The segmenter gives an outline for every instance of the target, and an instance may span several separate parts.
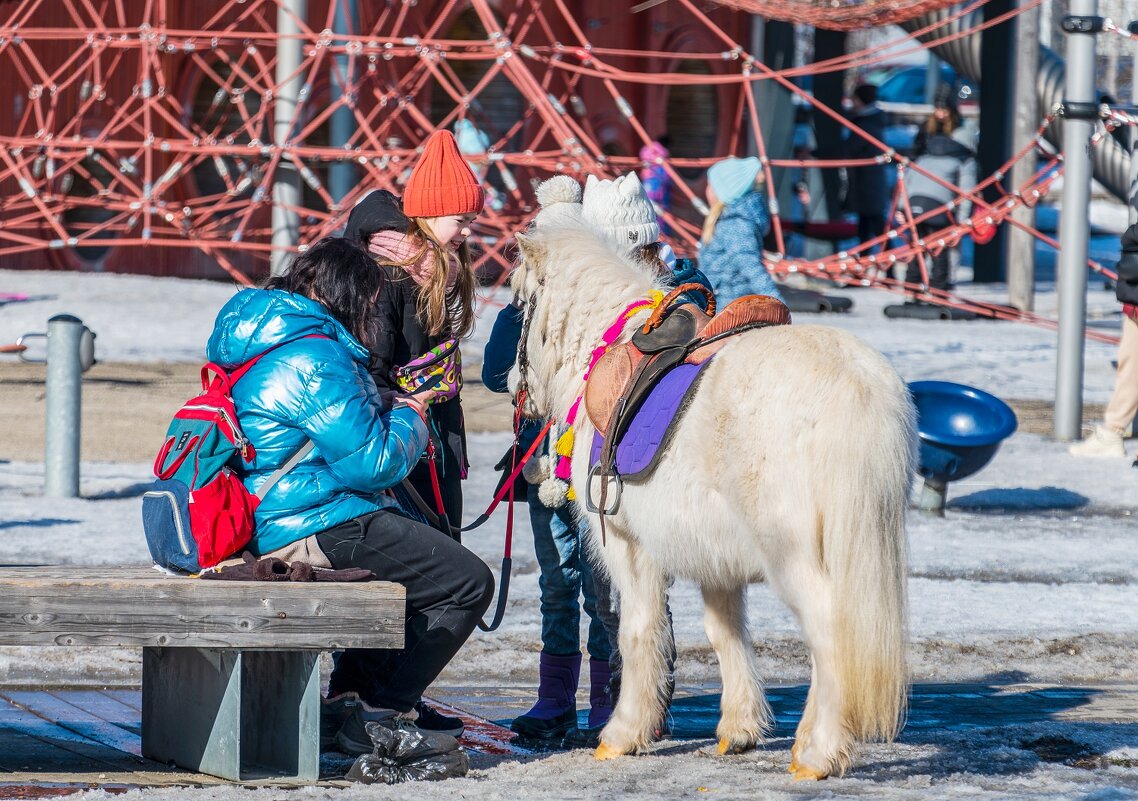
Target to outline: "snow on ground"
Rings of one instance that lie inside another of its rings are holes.
[[[1138,473],[1124,460],[1076,459],[1060,444],[1039,435],[1017,433],[1007,440],[986,469],[949,487],[947,516],[910,515],[912,660],[915,681],[996,684],[1035,682],[1080,686],[1138,682],[1138,606],[1135,602],[1138,562],[1134,524]],[[582,751],[516,760],[476,756],[471,778],[412,788],[352,788],[351,797],[512,799],[640,797],[805,798],[1138,798],[1138,722],[1076,722],[1054,717],[993,727],[966,724],[906,731],[900,743],[864,748],[850,777],[816,786],[792,784],[786,774],[790,731],[780,728],[769,747],[742,757],[718,757],[705,739],[665,743],[647,757],[599,764]],[[100,359],[111,361],[199,361],[214,313],[234,290],[224,284],[113,275],[0,271],[0,293],[24,293],[38,299],[0,305],[0,344],[45,327],[47,316],[73,312],[96,331]],[[887,320],[880,309],[897,298],[872,289],[841,290],[856,302],[850,315],[800,315],[797,321],[838,326],[854,332],[885,353],[908,381],[934,378],[970,384],[1006,398],[1048,400],[1055,392],[1055,333],[1009,322],[950,322]],[[146,551],[138,519],[138,493],[149,477],[147,464],[83,463],[81,499],[49,500],[42,498],[43,466],[35,462],[0,462],[0,563],[143,563]],[[537,599],[537,569],[524,506],[520,506],[514,550],[514,575],[506,621],[496,634],[476,634],[440,679],[440,687],[518,687],[535,683],[540,616]],[[0,648],[0,684],[133,684],[140,679],[140,654],[129,650]],[[761,675],[774,686],[808,682],[810,667],[793,618],[764,584],[750,590],[750,621]],[[670,593],[680,658],[676,669],[681,692],[715,692],[718,671],[702,631],[698,592],[679,580]],[[489,468],[508,444],[505,433],[471,436],[473,471],[466,488],[471,517],[484,507],[497,476]],[[1113,381],[1114,346],[1087,342],[1085,401],[1105,403]],[[489,523],[465,541],[495,569],[500,564],[504,510]],[[1069,742],[1096,754],[1101,769],[1088,770],[1047,759],[1038,743]],[[1092,286],[1087,305],[1108,331],[1118,320],[1112,294]],[[250,797],[244,789],[145,791],[150,797],[234,799]],[[470,370],[477,363],[494,309],[490,306],[466,349]],[[340,797],[338,789],[312,788],[288,792],[289,799]],[[1051,287],[1042,286],[1036,300],[1041,314],[1053,314],[1058,302]],[[1002,301],[1001,287],[966,287],[962,294]],[[283,798],[281,791],[254,791],[256,798]]]

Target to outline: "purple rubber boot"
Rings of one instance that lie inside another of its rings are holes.
[[[606,724],[613,711],[617,699],[619,688],[619,680],[615,681],[611,669],[609,661],[590,658],[590,710],[588,718],[588,725],[590,729],[598,729]]]
[[[540,655],[538,699],[534,706],[525,714],[514,719],[510,726],[511,730],[528,739],[541,740],[559,740],[576,727],[576,692],[579,680],[581,664],[581,654],[566,656],[551,655],[543,651]]]

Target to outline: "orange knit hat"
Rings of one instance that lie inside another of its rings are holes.
[[[485,194],[479,181],[460,154],[455,138],[448,130],[438,130],[427,139],[423,152],[407,180],[403,198],[403,213],[410,217],[437,217],[481,212],[484,206]]]

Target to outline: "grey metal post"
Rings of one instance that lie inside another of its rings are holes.
[[[300,71],[304,46],[298,21],[305,18],[307,13],[307,0],[279,0],[277,27],[277,60],[275,74],[277,93],[275,100],[274,142],[277,147],[284,147],[291,142],[303,81]],[[282,272],[290,256],[289,249],[295,246],[299,239],[299,215],[294,210],[301,202],[301,177],[292,160],[286,157],[279,161],[273,185],[272,230],[270,265],[272,275]]]
[[[340,204],[356,184],[357,169],[353,159],[332,162],[329,167],[329,190],[333,200]],[[341,107],[334,111],[330,120],[330,145],[335,148],[342,148],[349,142],[357,127],[351,108]],[[333,0],[335,7],[333,29],[336,34],[352,34],[357,31],[358,9],[358,0]],[[352,75],[348,74],[350,60],[347,54],[336,55],[331,81],[332,93],[331,99],[333,104],[350,91]],[[336,45],[346,44],[346,39],[336,39]]]
[[[927,68],[924,95],[925,103],[929,105],[933,105],[935,101],[937,91],[940,84],[940,60],[933,50],[929,49],[927,55]]]
[[[1059,292],[1057,374],[1054,422],[1054,438],[1063,441],[1078,439],[1081,432],[1089,225],[1089,203],[1092,166],[1089,140],[1093,131],[1093,119],[1070,113],[1096,103],[1095,80],[1095,41],[1093,33],[1073,33],[1068,35],[1067,48],[1068,57],[1064,104],[1067,114],[1063,121],[1064,176],[1061,206],[1058,288]],[[1073,17],[1093,17],[1096,13],[1096,0],[1071,0],[1069,10]]]
[[[80,352],[85,326],[76,316],[62,313],[49,319],[47,329],[46,424],[45,449],[45,496],[58,498],[79,497],[79,466],[81,419],[81,363]]]
[[[947,483],[932,479],[925,479],[917,505],[917,509],[922,512],[942,517],[946,516],[945,511],[947,488]]]
[[[1040,120],[1038,96],[1036,90],[1037,69],[1039,62],[1039,47],[1040,9],[1036,7],[1022,12],[1016,19],[1013,98],[1014,113],[1011,148],[1013,152],[1020,152],[1035,135]],[[1035,249],[1035,238],[1027,231],[1008,227],[1008,259],[1007,274],[1009,304],[1023,311],[1034,311]],[[1031,180],[1036,168],[1034,155],[1030,153],[1011,166],[1010,185],[1018,188]],[[1035,208],[1024,204],[1013,210],[1011,217],[1017,222],[1034,229]]]

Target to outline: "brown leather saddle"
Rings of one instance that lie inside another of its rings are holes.
[[[620,482],[614,467],[616,447],[641,403],[666,374],[681,363],[701,364],[708,360],[734,336],[750,330],[790,323],[790,310],[780,301],[769,296],[751,295],[738,298],[717,315],[713,293],[700,283],[681,284],[670,292],[629,342],[615,346],[602,356],[590,373],[584,396],[586,412],[602,438],[600,458],[591,471],[586,496],[586,509],[603,514],[614,514],[619,503]],[[693,290],[702,292],[708,296],[708,309],[705,313],[692,303],[672,304],[680,295]],[[612,502],[608,503],[609,479],[615,479],[617,490]],[[593,501],[595,477],[601,477],[598,502]]]

